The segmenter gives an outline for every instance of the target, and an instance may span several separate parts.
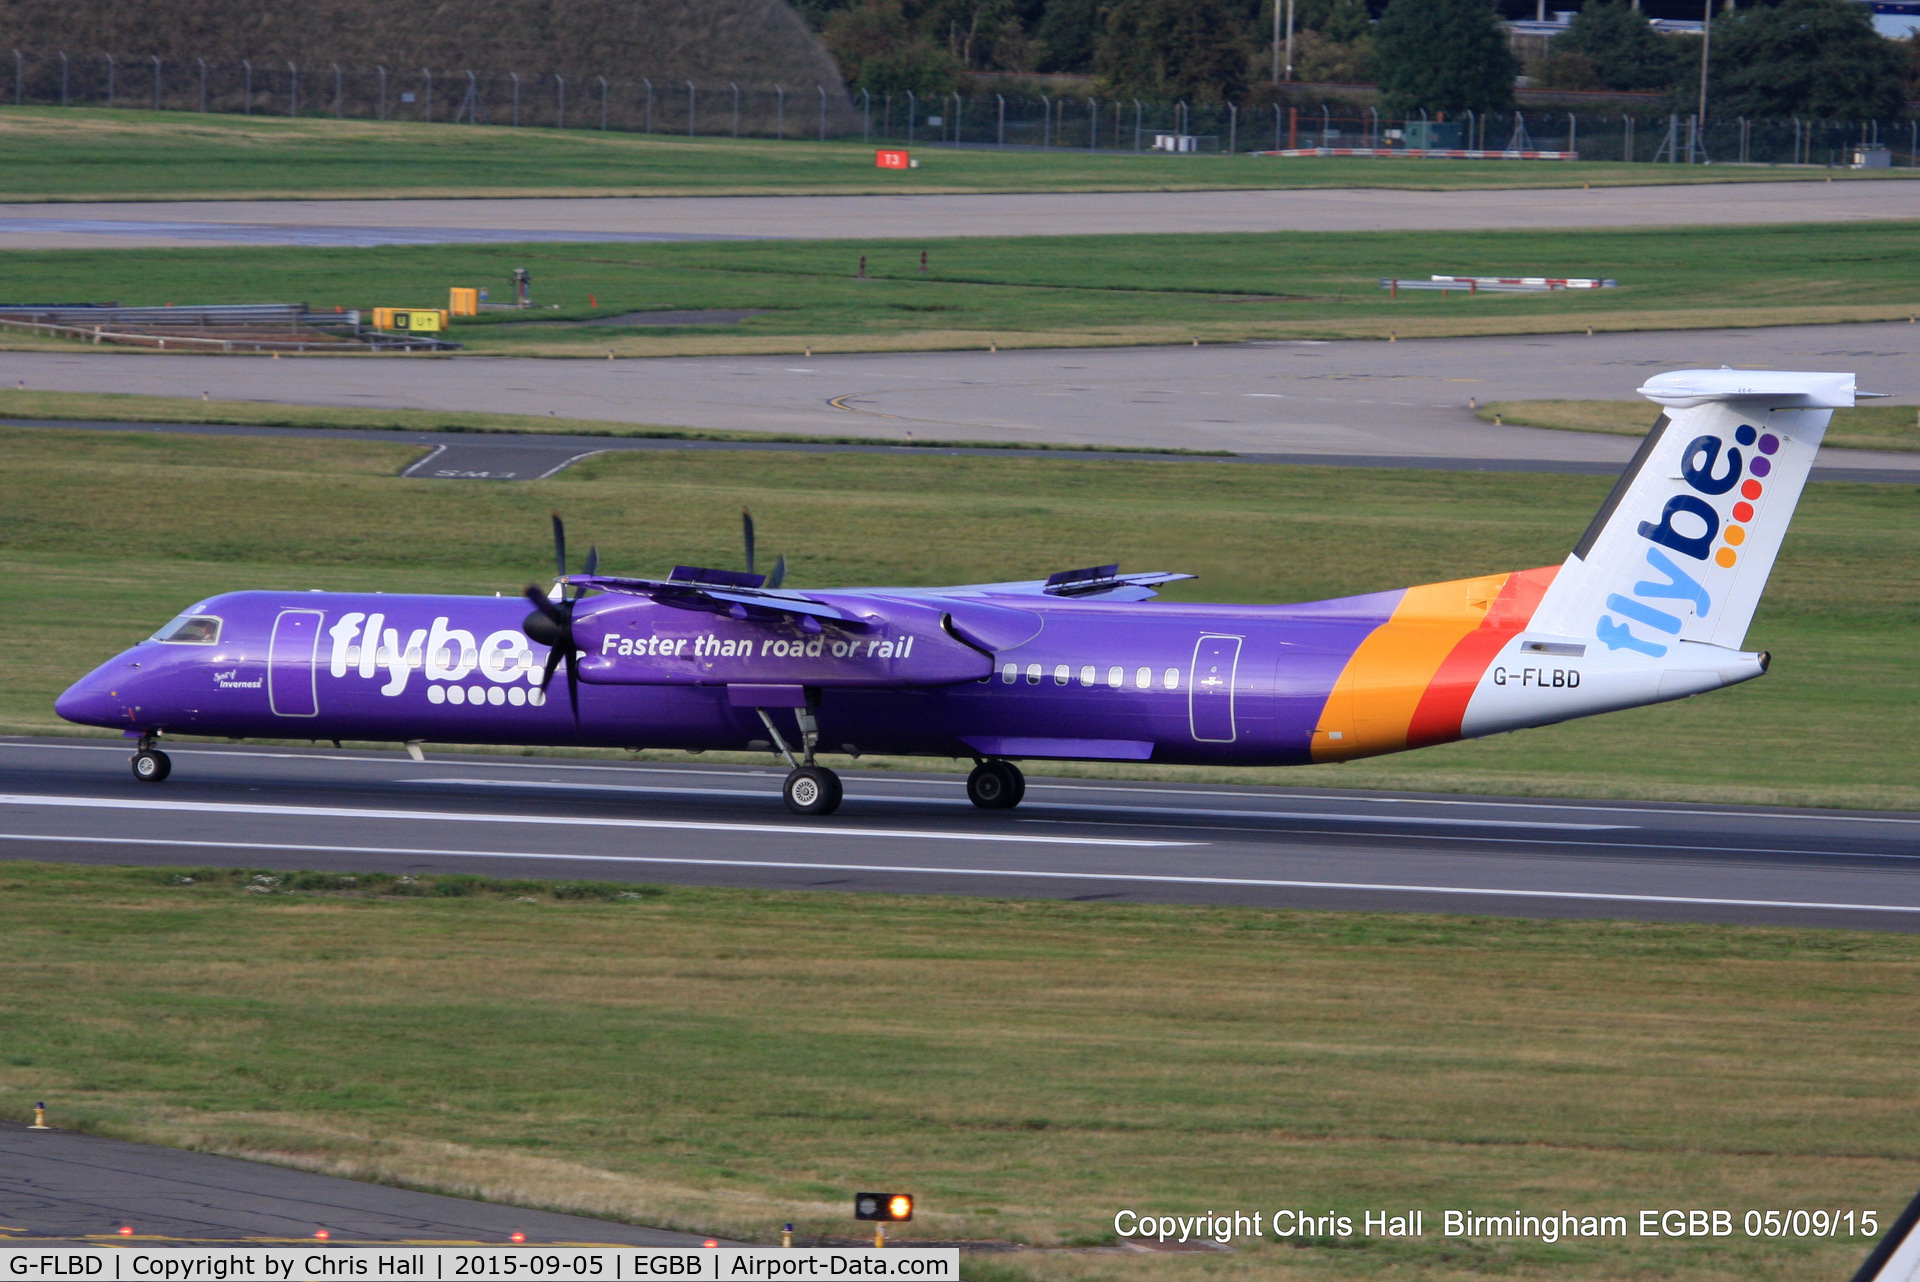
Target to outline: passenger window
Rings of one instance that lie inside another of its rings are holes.
[[[1090,687],[1095,684],[1096,676],[1096,668],[1090,664],[1080,668],[1079,681],[1083,687]]]
[[[166,643],[179,644],[214,645],[218,643],[223,620],[213,616],[181,615],[172,620],[153,636],[153,640]]]
[[[1026,682],[1031,685],[1038,685],[1042,678],[1042,667],[1039,663],[1028,664],[1026,671]]]
[[[1151,685],[1152,674],[1150,668],[1144,666],[1137,669],[1135,677],[1135,683],[1138,689],[1149,689]]]
[[[1124,669],[1118,665],[1109,667],[1107,675],[1107,683],[1110,688],[1119,689],[1124,685]]]
[[[1001,675],[1003,683],[1010,684],[1016,683],[1018,676],[1018,664],[1010,662],[1004,665]]]
[[[1163,674],[1163,685],[1166,690],[1176,690],[1179,685],[1179,673],[1177,668],[1168,667]]]
[[[1053,675],[1054,683],[1059,686],[1064,686],[1068,684],[1070,679],[1070,669],[1068,665],[1060,664],[1055,667]]]

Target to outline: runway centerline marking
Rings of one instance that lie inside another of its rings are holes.
[[[1636,829],[1637,825],[1578,822],[1456,818],[1409,815],[1369,815],[1332,812],[1235,810],[1189,807],[1153,807],[1150,814],[1214,818],[1259,818],[1373,824],[1540,829],[1562,831],[1608,831]],[[402,779],[398,782],[417,785],[581,791],[712,796],[757,796],[744,790],[675,788],[658,786],[454,778]],[[973,804],[960,798],[924,798],[848,793],[845,799],[959,806]],[[1098,808],[1110,813],[1150,813],[1143,807],[1098,806],[1065,802],[1033,802],[1026,809],[1081,811]]]
[[[1189,847],[1207,843],[1159,840],[982,833],[703,821],[533,816],[334,807],[307,807],[248,803],[141,801],[118,799],[0,794],[0,805],[191,813],[528,825],[757,833],[827,837],[900,838],[970,842],[1146,848]]]
[[[203,849],[276,850],[292,852],[519,859],[807,871],[829,871],[1112,883],[1134,883],[1427,894],[1470,897],[1866,912],[1920,915],[1920,906],[1804,901],[1359,882],[1062,871],[793,861],[708,859],[670,856],[592,855],[345,846],[68,836],[0,832],[0,841],[33,841]]]

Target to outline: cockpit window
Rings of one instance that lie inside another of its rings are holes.
[[[176,617],[153,636],[154,641],[177,644],[214,645],[218,643],[223,622],[219,617],[187,614]]]

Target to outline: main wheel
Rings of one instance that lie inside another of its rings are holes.
[[[135,753],[131,759],[131,767],[135,778],[143,782],[152,783],[162,782],[169,776],[171,768],[170,758],[163,752],[156,749],[144,749]]]
[[[967,782],[967,796],[978,808],[990,810],[1010,809],[1017,805],[1024,793],[1024,779],[1020,771],[1009,762],[994,760],[981,763],[970,775]]]
[[[837,775],[832,771],[820,766],[802,766],[792,771],[787,777],[783,786],[783,799],[790,812],[801,815],[826,815],[834,812],[842,801],[843,789]]]

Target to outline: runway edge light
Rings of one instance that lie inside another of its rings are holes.
[[[38,1130],[51,1129],[46,1123],[46,1106],[44,1101],[38,1101],[34,1108],[34,1121],[28,1129]]]

